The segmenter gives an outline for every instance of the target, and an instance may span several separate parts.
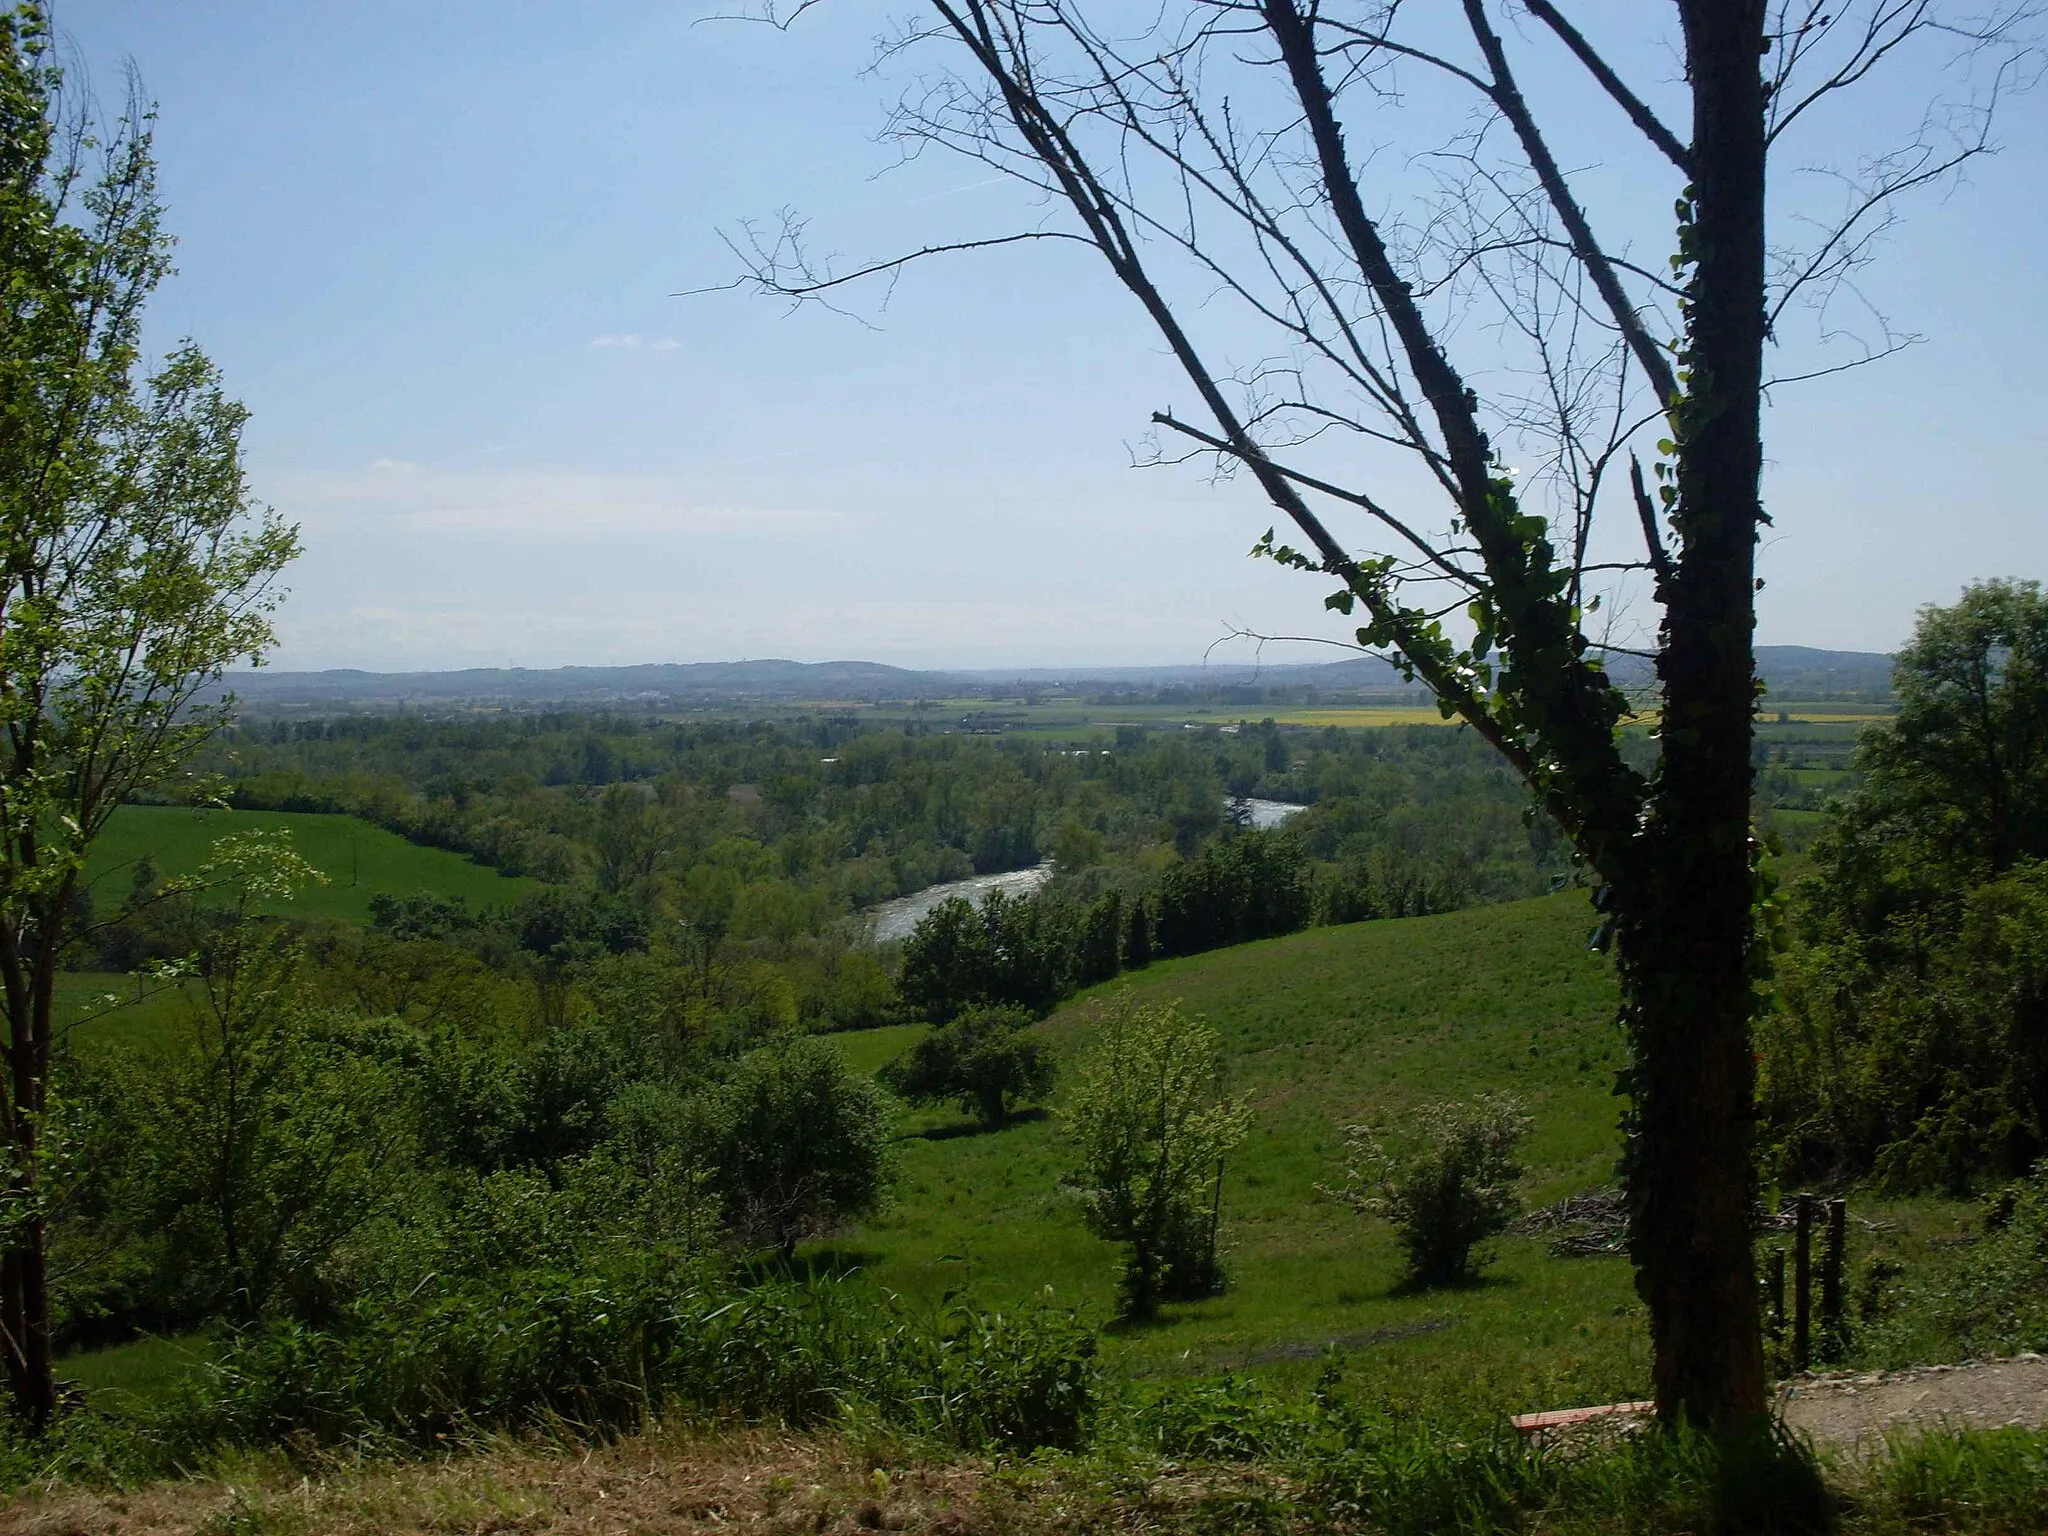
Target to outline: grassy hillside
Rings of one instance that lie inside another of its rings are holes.
[[[1251,1094],[1258,1127],[1227,1178],[1224,1233],[1233,1287],[1214,1301],[1169,1308],[1162,1324],[1113,1339],[1111,1355],[1139,1376],[1253,1366],[1304,1373],[1330,1341],[1395,1394],[1472,1394],[1515,1407],[1610,1399],[1645,1387],[1648,1344],[1623,1259],[1553,1259],[1536,1239],[1507,1239],[1484,1283],[1460,1290],[1404,1294],[1392,1233],[1322,1196],[1346,1123],[1405,1104],[1504,1089],[1522,1097],[1537,1124],[1527,1147],[1532,1205],[1612,1183],[1618,1142],[1613,1084],[1621,1057],[1609,963],[1584,949],[1591,918],[1582,893],[1428,918],[1326,929],[1159,965],[1118,983],[1149,999],[1179,999],[1221,1034],[1228,1092]],[[932,1301],[960,1287],[994,1299],[1047,1286],[1106,1317],[1114,1288],[1114,1253],[1086,1231],[1058,1184],[1067,1159],[1053,1115],[984,1135],[951,1111],[921,1113],[907,1120],[896,1207],[846,1239],[834,1258],[857,1260],[875,1284]],[[1069,1061],[1089,1043],[1104,988],[1074,1001],[1039,1027]],[[862,1067],[901,1048],[903,1031],[885,1041],[839,1036]]]
[[[531,880],[508,878],[459,854],[415,845],[393,833],[351,816],[130,805],[117,811],[93,850],[87,877],[96,884],[103,905],[115,905],[125,892],[134,863],[147,852],[166,875],[193,871],[206,862],[217,839],[253,830],[289,830],[297,852],[328,876],[328,884],[311,886],[290,902],[275,905],[275,912],[367,922],[371,896],[380,893],[404,894],[423,890],[466,899],[473,908],[503,905],[536,886]]]

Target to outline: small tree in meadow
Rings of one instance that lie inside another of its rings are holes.
[[[1216,1251],[1222,1168],[1249,1130],[1251,1113],[1241,1101],[1223,1101],[1217,1093],[1217,1038],[1214,1031],[1186,1017],[1177,1004],[1145,1005],[1125,996],[1112,1003],[1101,1018],[1097,1045],[1082,1065],[1068,1103],[1065,1128],[1081,1163],[1075,1174],[1092,1230],[1127,1247],[1120,1302],[1125,1318],[1151,1317],[1162,1296],[1210,1294],[1221,1287]]]
[[[1473,1277],[1491,1259],[1485,1242],[1503,1231],[1521,1207],[1515,1185],[1524,1172],[1515,1151],[1532,1124],[1512,1097],[1487,1095],[1469,1104],[1452,1102],[1428,1104],[1393,1122],[1352,1125],[1345,1130],[1344,1184],[1325,1191],[1364,1213],[1393,1223],[1407,1258],[1409,1280],[1417,1285],[1444,1285]]]
[[[887,1097],[875,1083],[852,1072],[835,1046],[815,1037],[791,1036],[765,1046],[743,1059],[726,1082],[706,1091],[696,1102],[714,1184],[734,1238],[747,1247],[775,1249],[787,1260],[798,1242],[875,1211],[883,1201],[889,1177]]]
[[[953,1101],[978,1116],[991,1130],[1005,1125],[1016,1103],[1045,1098],[1054,1081],[1054,1062],[1041,1043],[1026,1035],[1032,1016],[1022,1008],[970,1006],[951,1022],[931,1032],[882,1070],[882,1080],[893,1092],[914,1103],[929,1104]]]

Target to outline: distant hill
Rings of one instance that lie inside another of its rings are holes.
[[[1886,654],[1827,650],[1797,646],[1758,647],[1758,666],[1770,693],[1786,699],[1815,699],[1848,696],[1882,699],[1890,697],[1893,659]]]
[[[1227,694],[1244,702],[1295,695],[1408,694],[1415,691],[1391,665],[1374,657],[1358,657],[1318,664],[916,670],[865,661],[800,662],[783,659],[547,669],[499,668],[388,673],[347,669],[313,672],[260,670],[236,673],[226,681],[242,704],[259,711],[404,708],[429,706],[631,708],[727,704],[873,701],[900,702],[965,696],[1004,697],[1034,694]],[[1889,692],[1890,657],[1874,653],[1769,646],[1758,649],[1758,664],[1770,694],[1782,698],[1884,698]],[[1648,663],[1619,657],[1611,670],[1631,686],[1650,682]]]

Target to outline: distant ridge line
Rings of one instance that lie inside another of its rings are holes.
[[[307,671],[255,670],[231,674],[222,687],[250,706],[359,706],[462,703],[578,707],[686,702],[902,702],[1005,691],[1132,688],[1204,690],[1281,689],[1416,692],[1386,661],[1361,657],[1325,663],[921,669],[857,660],[805,662],[783,659],[533,669],[518,667],[382,672],[353,668]],[[1881,654],[1794,646],[1758,647],[1758,665],[1769,691],[1783,698],[1888,696],[1891,658]],[[1630,658],[1612,667],[1618,678],[1632,684],[1649,682],[1648,664]]]

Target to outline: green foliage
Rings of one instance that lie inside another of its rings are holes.
[[[235,928],[203,954],[200,983],[205,1002],[188,1037],[171,1048],[108,1056],[86,1072],[62,1108],[60,1154],[67,1198],[58,1231],[58,1252],[88,1261],[83,1272],[68,1276],[59,1326],[75,1334],[116,1309],[173,1324],[224,1314],[253,1319],[281,1305],[316,1307],[334,1248],[402,1199],[415,1145],[413,1094],[371,1027],[312,1014],[298,999],[297,956],[277,936]]]
[[[1444,1285],[1471,1278],[1490,1258],[1482,1245],[1504,1230],[1521,1208],[1517,1185],[1524,1173],[1516,1151],[1533,1124],[1516,1099],[1506,1096],[1484,1096],[1470,1103],[1442,1102],[1418,1106],[1396,1121],[1347,1126],[1343,1186],[1330,1192],[1363,1213],[1385,1219],[1395,1227],[1408,1260],[1409,1279],[1418,1285]]]
[[[944,1024],[972,1005],[1014,1005],[1042,1015],[1067,992],[1074,967],[1075,927],[1072,914],[1058,904],[1040,899],[1014,897],[1000,890],[990,892],[976,908],[957,896],[940,903],[921,921],[905,944],[898,986],[906,1006],[935,1024]]]
[[[617,1428],[674,1408],[808,1427],[864,1406],[893,1424],[970,1450],[1079,1446],[1098,1391],[1093,1339],[1071,1314],[1044,1302],[1004,1315],[959,1307],[922,1319],[829,1282],[732,1287],[707,1271],[643,1262],[582,1269],[502,1272],[475,1280],[430,1279],[403,1299],[356,1305],[327,1330],[281,1323],[239,1338],[172,1412],[171,1424],[188,1443],[265,1445],[299,1435],[321,1443],[380,1438],[423,1447],[461,1431],[532,1428],[563,1422],[589,1429]]]
[[[1761,1101],[1785,1174],[1875,1172],[1889,1187],[1965,1190],[1988,1176],[2017,1174],[2048,1149],[2048,760],[2048,601],[2033,583],[1989,582],[1970,588],[1952,608],[1926,608],[1894,672],[1900,714],[1865,731],[1857,749],[1866,782],[1837,806],[1814,850],[1816,873],[1797,890],[1793,916],[1802,945],[1783,967],[1783,1011],[1760,1032]]]
[[[1168,867],[1158,882],[1150,947],[1155,955],[1171,956],[1191,954],[1291,932],[1307,925],[1311,914],[1309,875],[1303,844],[1286,832],[1247,832],[1206,844],[1194,857]]]
[[[1838,931],[1817,936],[1784,964],[1783,1013],[1762,1036],[1760,1100],[1776,1133],[1781,1164],[1788,1171],[1871,1171],[1889,1188],[1966,1191],[1989,1175],[2018,1173],[2048,1145],[2048,863],[2028,862],[1912,921],[1893,919],[1876,942]]]
[[[828,1042],[814,1037],[792,1036],[779,1039],[741,1059],[727,1079],[698,1095],[699,1131],[714,1189],[723,1203],[728,1230],[743,1246],[772,1248],[787,1258],[799,1242],[876,1211],[886,1195],[891,1171],[888,1143],[890,1113],[886,1098],[873,1082],[850,1072],[842,1055]]]
[[[2048,599],[2037,582],[1989,581],[1970,586],[1952,608],[1924,607],[1912,641],[1897,657],[1894,671],[1897,717],[1867,732],[1860,749],[1869,778],[1866,798],[1894,835],[1909,828],[1919,857],[1999,873],[2021,859],[2048,857]]]
[[[1198,1297],[1220,1289],[1216,1241],[1224,1163],[1250,1131],[1251,1112],[1240,1102],[1220,1102],[1217,1093],[1217,1037],[1213,1030],[1192,1021],[1175,1004],[1145,1004],[1123,995],[1102,1012],[1094,1047],[1076,1071],[1063,1123],[1079,1163],[1072,1177],[1093,1230],[1126,1248],[1120,1303],[1126,1318],[1150,1318],[1162,1297]]]
[[[232,664],[261,661],[274,642],[275,579],[298,550],[296,530],[251,500],[241,462],[245,409],[227,397],[218,371],[189,340],[148,368],[141,348],[146,302],[171,267],[157,199],[149,117],[100,124],[86,103],[65,100],[42,9],[28,4],[0,14],[0,267],[5,274],[6,320],[0,331],[0,690],[0,978],[8,1060],[6,1263],[0,1274],[10,1342],[4,1361],[17,1406],[39,1425],[55,1410],[38,1129],[49,1092],[55,962],[91,923],[82,884],[87,856],[121,802],[167,782],[228,718],[228,706],[203,694]]]
[[[979,1115],[984,1125],[994,1130],[1005,1124],[1015,1103],[1043,1099],[1052,1091],[1055,1064],[1044,1045],[1026,1035],[1032,1017],[1022,1009],[972,1006],[916,1042],[908,1052],[884,1068],[880,1078],[896,1095],[914,1103],[958,1102],[962,1108]]]
[[[1857,1340],[1857,1356],[1865,1363],[1884,1368],[1931,1362],[1981,1359],[2048,1349],[2048,1169],[2040,1169],[1988,1199],[1982,1209],[1984,1231],[1979,1240],[1938,1253],[1871,1287],[1865,1302],[1866,1317]]]
[[[1301,841],[1285,834],[1247,831],[1204,845],[1190,858],[1169,863],[1156,880],[1085,896],[1057,883],[1025,899],[991,891],[978,908],[955,896],[926,913],[904,945],[899,987],[908,1008],[935,1023],[944,1023],[972,1004],[1016,1005],[1041,1016],[1072,989],[1114,978],[1125,966],[1140,970],[1156,956],[1185,955],[1294,931],[1308,924],[1313,908],[1311,870]]]

